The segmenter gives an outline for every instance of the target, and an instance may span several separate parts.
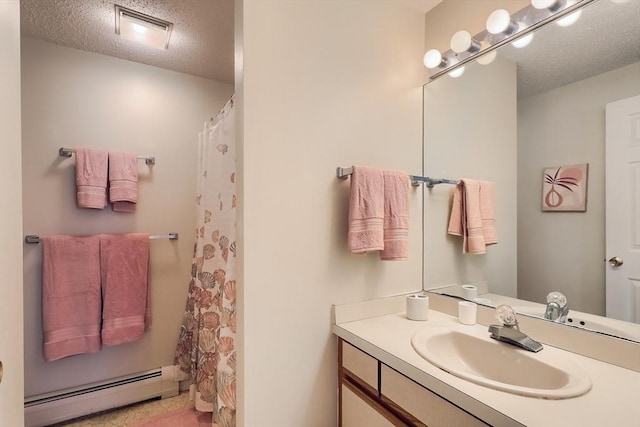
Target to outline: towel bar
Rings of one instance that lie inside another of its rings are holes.
[[[422,183],[425,183],[428,188],[433,188],[435,185],[444,183],[449,184],[457,184],[460,182],[456,180],[444,179],[437,179],[426,177],[410,175],[409,176],[412,186],[418,186]],[[347,179],[347,177],[353,173],[353,169],[350,167],[346,168],[340,167],[336,167],[336,174],[337,178],[342,179]]]
[[[64,157],[71,157],[74,152],[75,154],[76,150],[75,149],[65,148],[61,147],[60,149],[59,147],[59,156]],[[138,160],[145,160],[145,163],[149,165],[154,165],[155,163],[155,157],[151,156],[137,156]]]
[[[149,238],[150,240],[159,239],[178,240],[179,234],[174,232],[170,233],[157,235],[150,235]],[[25,235],[25,243],[30,244],[37,244],[41,243],[41,237],[38,235]]]

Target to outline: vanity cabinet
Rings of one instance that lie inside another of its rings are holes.
[[[487,427],[487,424],[460,408],[382,363],[380,361],[340,338],[338,342],[339,358],[339,419],[341,427],[379,427],[394,426],[439,427],[444,426]]]
[[[404,426],[405,424],[392,413],[387,410],[368,395],[363,393],[352,386],[351,387],[346,384],[341,384],[341,405],[342,409],[340,426],[345,427],[387,427]]]

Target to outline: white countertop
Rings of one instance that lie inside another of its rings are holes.
[[[335,324],[332,329],[335,334],[422,385],[494,426],[573,426],[586,427],[627,426],[640,427],[640,373],[552,347],[548,345],[538,354],[548,358],[558,357],[569,360],[588,373],[592,383],[592,389],[583,396],[558,400],[549,400],[520,396],[478,385],[452,375],[436,367],[425,360],[411,346],[411,336],[424,328],[443,326],[476,334],[488,334],[487,327],[480,325],[469,326],[461,325],[457,318],[431,309],[428,321],[409,321],[402,312]]]

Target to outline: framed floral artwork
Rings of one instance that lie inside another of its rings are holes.
[[[543,169],[542,200],[542,211],[572,211],[585,212],[587,199],[588,167],[588,163],[553,167],[547,167]]]

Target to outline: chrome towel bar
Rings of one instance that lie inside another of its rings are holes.
[[[173,233],[162,234],[156,235],[150,235],[149,238],[151,240],[159,239],[178,240],[179,234],[171,232]],[[41,243],[41,237],[38,235],[25,235],[25,243],[32,244],[37,244]]]
[[[59,147],[59,156],[68,158],[72,156],[72,154],[76,152],[76,150],[75,149],[65,148],[61,147],[60,149]],[[144,160],[146,164],[150,165],[154,165],[155,163],[155,158],[156,157],[143,155],[144,156],[137,156],[138,160]]]
[[[418,186],[423,183],[429,188],[433,188],[436,184],[452,184],[456,185],[460,182],[456,180],[446,179],[437,179],[428,177],[409,175],[410,180],[412,186]],[[353,174],[353,169],[350,167],[345,168],[341,167],[336,167],[336,174],[337,178],[342,179],[347,179],[349,175]]]

